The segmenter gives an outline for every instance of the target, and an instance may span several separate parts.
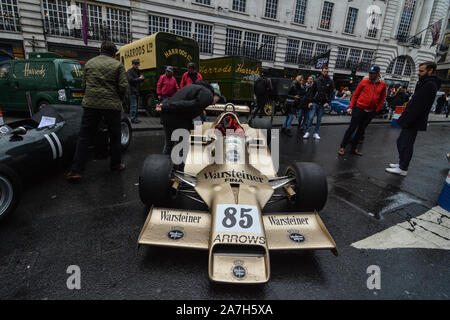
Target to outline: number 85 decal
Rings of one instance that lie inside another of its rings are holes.
[[[261,233],[261,225],[260,221],[258,208],[256,206],[244,205],[246,206],[236,205],[217,205],[216,214],[216,232],[231,232],[254,233]]]

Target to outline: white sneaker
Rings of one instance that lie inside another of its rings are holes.
[[[320,140],[320,138],[319,134],[315,133],[313,137],[318,140]]]
[[[306,135],[303,136],[304,139],[308,139],[310,137],[310,133],[308,132],[304,134]]]
[[[389,167],[392,168],[398,168],[399,166],[399,164],[391,164],[393,163],[389,164]]]
[[[395,174],[403,176],[406,176],[407,175],[407,171],[405,171],[401,169],[399,168],[401,167],[397,167],[395,168],[386,168],[385,170],[389,173]]]

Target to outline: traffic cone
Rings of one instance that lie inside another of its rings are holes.
[[[1,108],[0,109],[0,126],[4,125],[4,123],[3,116]]]

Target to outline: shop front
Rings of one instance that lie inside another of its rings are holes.
[[[22,41],[7,40],[1,39],[0,40],[0,62],[3,61],[17,58],[18,59],[24,59],[24,52],[23,45]]]

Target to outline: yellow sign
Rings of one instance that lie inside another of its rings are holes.
[[[172,49],[170,49],[164,52],[164,55],[166,59],[173,55],[180,55],[184,57],[188,61],[192,61],[192,56],[186,51],[182,49],[176,48]]]
[[[250,68],[243,68],[244,64],[238,64],[236,70],[237,73],[239,73],[247,75],[259,75],[260,73],[259,67],[253,70]]]
[[[33,76],[38,76],[45,77],[46,73],[46,71],[44,68],[44,64],[43,66],[42,64],[40,69],[36,69],[30,68],[29,63],[27,63],[25,64],[24,73],[24,77]]]
[[[206,67],[200,66],[200,68],[199,72],[202,74],[208,74],[225,73],[229,73],[232,71],[232,67],[231,64],[228,64],[228,65],[221,67]]]
[[[118,52],[120,56],[120,61],[123,61],[126,71],[132,67],[132,60],[139,59],[140,61],[140,69],[150,69],[156,67],[156,55],[155,44],[156,34],[154,34],[141,39],[120,48]]]

